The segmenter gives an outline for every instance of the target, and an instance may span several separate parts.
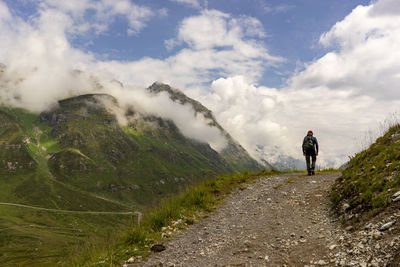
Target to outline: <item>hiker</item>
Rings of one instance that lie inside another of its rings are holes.
[[[317,139],[313,135],[313,131],[309,130],[303,141],[303,143],[302,147],[303,153],[304,157],[305,155],[308,174],[309,175],[315,175],[315,166],[316,158],[318,155],[319,148]],[[309,162],[311,158],[312,162]]]

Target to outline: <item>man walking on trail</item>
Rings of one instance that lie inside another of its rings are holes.
[[[302,147],[303,153],[304,157],[305,155],[308,174],[309,175],[315,175],[315,166],[316,158],[318,155],[319,148],[317,139],[313,135],[313,131],[309,130],[303,141],[303,143]]]

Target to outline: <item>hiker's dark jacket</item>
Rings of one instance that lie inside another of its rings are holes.
[[[317,141],[316,137],[313,136],[312,139],[314,147],[315,152],[318,153],[319,149],[318,141]],[[302,146],[303,152],[305,154],[309,154],[311,153],[307,153],[305,150],[304,146]],[[309,134],[304,138],[303,143],[304,145],[305,140],[307,137],[307,136],[311,135],[311,136],[313,135]],[[314,152],[313,154],[315,154]]]

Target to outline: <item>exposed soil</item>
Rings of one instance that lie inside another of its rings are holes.
[[[164,242],[166,249],[158,253],[154,253],[144,262],[136,262],[135,266],[384,266],[396,257],[398,238],[387,234],[393,229],[380,231],[379,227],[387,221],[377,222],[364,231],[353,232],[349,229],[345,230],[339,221],[331,214],[329,195],[331,185],[341,173],[332,173],[313,176],[307,176],[296,174],[289,174],[263,178],[230,195],[225,202],[206,218],[169,240]],[[379,236],[375,236],[373,231],[379,231]],[[395,214],[392,220],[397,220]],[[379,242],[380,246],[376,247]]]

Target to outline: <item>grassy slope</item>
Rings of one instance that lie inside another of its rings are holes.
[[[46,156],[59,150],[57,143],[48,136],[49,128],[44,124],[35,124],[43,132],[39,140],[35,140],[33,125],[39,115],[25,112],[21,110],[3,108],[0,112],[0,120],[2,124],[0,135],[0,144],[4,146],[0,151],[0,157],[6,164],[2,163],[0,171],[0,202],[6,202],[26,204],[41,207],[71,210],[126,210],[126,207],[96,198],[84,192],[75,190],[56,181],[49,171],[47,164]],[[71,252],[74,247],[95,235],[100,238],[106,237],[109,232],[119,226],[121,227],[131,221],[131,217],[120,215],[105,215],[73,214],[58,213],[0,205],[0,266],[7,266],[23,265],[38,266],[53,264],[59,261],[61,257]],[[5,149],[5,145],[18,145],[18,147]],[[29,143],[23,141],[27,136],[31,139]],[[12,169],[8,168],[7,162],[12,163]]]
[[[345,202],[350,205],[349,210],[354,214],[367,214],[376,213],[382,210],[388,205],[390,197],[393,193],[400,189],[400,125],[393,127],[366,150],[359,153],[352,158],[344,171],[342,176],[338,179],[332,191],[331,196],[334,207],[339,211]],[[363,216],[356,216],[359,218]]]
[[[131,221],[132,217],[121,215],[102,215],[70,214],[31,210],[24,208],[0,206],[0,266],[17,266],[21,265],[26,266],[62,266],[65,262],[65,257],[80,251],[88,242],[104,242],[111,236],[115,235],[116,228],[120,227],[124,230]]]

